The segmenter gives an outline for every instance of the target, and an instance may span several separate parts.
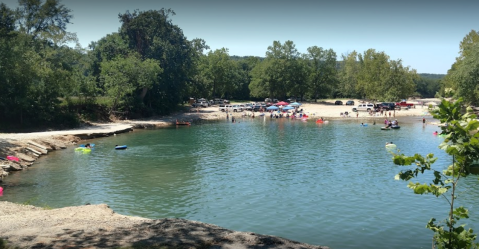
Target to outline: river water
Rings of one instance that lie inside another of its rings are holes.
[[[327,124],[258,117],[254,119],[237,119],[237,123],[223,121],[183,127],[141,131],[88,141],[95,144],[94,150],[87,154],[74,151],[74,147],[54,152],[40,159],[26,171],[15,173],[5,179],[3,200],[57,208],[77,205],[106,203],[115,211],[122,214],[156,219],[170,217],[182,218],[215,224],[229,229],[273,235],[312,244],[329,246],[334,249],[351,248],[430,248],[433,233],[424,227],[432,216],[441,221],[448,216],[446,200],[429,195],[414,195],[404,181],[395,181],[394,177],[402,168],[393,164],[384,144],[392,140],[406,155],[433,153],[439,158],[434,167],[441,170],[449,164],[450,158],[437,147],[443,139],[432,134],[439,127],[430,125],[423,127],[421,118],[403,118],[400,130],[381,131],[379,124],[362,127],[359,120],[333,120]],[[479,229],[479,182],[475,176],[462,181],[458,202],[470,209],[471,219],[466,220],[471,228]],[[128,149],[121,151],[113,150],[114,145],[128,145]],[[431,175],[419,178],[420,183],[430,183]]]

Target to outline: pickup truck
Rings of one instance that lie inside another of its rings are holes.
[[[407,103],[406,101],[402,101],[400,102],[396,102],[395,104],[396,108],[400,108],[398,109],[404,108],[408,109],[413,108],[415,108],[415,105],[411,103]]]

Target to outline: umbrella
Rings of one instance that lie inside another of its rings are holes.
[[[278,106],[281,105],[285,106],[289,104],[290,103],[282,101],[275,104],[276,105]]]
[[[278,110],[279,108],[275,106],[269,106],[271,107],[267,107],[266,110]]]
[[[289,104],[292,106],[299,106],[303,104],[296,102]]]
[[[291,106],[287,106],[282,109],[284,110],[290,110],[295,108]]]

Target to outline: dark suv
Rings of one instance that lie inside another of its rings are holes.
[[[339,100],[337,100],[337,102],[336,100],[334,104],[337,105],[343,105],[343,102]]]
[[[384,110],[394,110],[395,108],[395,103],[389,102],[385,102],[380,104],[379,103],[378,107],[383,109]]]
[[[346,102],[346,105],[354,105],[354,101],[350,100]]]

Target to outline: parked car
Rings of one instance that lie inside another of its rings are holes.
[[[267,106],[266,104],[262,103],[256,103],[252,106],[254,111],[260,111],[262,109],[263,111],[266,110]]]
[[[224,100],[219,98],[215,98],[213,101],[214,104],[221,104],[219,105],[224,104]]]
[[[206,107],[210,106],[210,103],[206,101],[199,101],[201,102],[196,102],[192,104],[192,107]]]
[[[251,104],[241,104],[238,106],[242,108],[242,110],[246,110],[250,111],[254,109],[253,108]]]
[[[371,103],[363,103],[365,104],[360,104],[356,106],[355,105],[352,109],[353,112],[362,111],[370,111],[375,110],[375,105]]]
[[[337,102],[336,100],[334,104],[337,105],[343,105],[343,102],[339,100],[337,100]]]
[[[354,105],[355,104],[353,100],[348,100],[346,103],[346,105]]]
[[[394,110],[395,108],[395,103],[389,102],[384,102],[380,104],[379,103],[378,107],[383,109],[384,110]]]

